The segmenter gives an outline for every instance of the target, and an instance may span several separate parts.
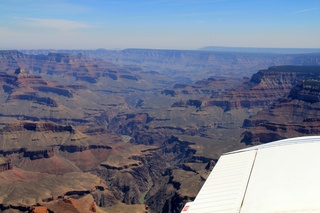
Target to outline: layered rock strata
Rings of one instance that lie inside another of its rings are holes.
[[[311,78],[300,81],[300,83],[293,87],[286,97],[276,102],[268,108],[260,112],[256,115],[244,121],[244,128],[248,129],[245,133],[242,141],[248,144],[257,144],[264,143],[280,139],[291,137],[313,135],[318,135],[320,132],[320,124],[319,120],[320,112],[320,82],[318,78]]]
[[[210,98],[204,98],[197,100],[198,104],[195,106],[203,108],[213,106],[218,106],[222,108],[226,111],[239,108],[265,108],[272,104],[275,101],[283,97],[300,81],[306,79],[318,77],[320,76],[320,66],[279,66],[277,67],[271,67],[266,70],[261,70],[257,73],[253,75],[249,81],[242,84],[237,89],[233,89],[229,92],[220,96],[213,96]],[[193,100],[187,100],[175,103],[173,107],[189,106],[194,106],[196,102],[193,98]]]

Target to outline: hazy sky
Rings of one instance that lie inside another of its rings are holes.
[[[0,49],[95,49],[100,48],[113,49],[136,48],[187,49],[196,49],[205,46],[267,47],[295,47],[320,48],[320,0],[0,0]]]

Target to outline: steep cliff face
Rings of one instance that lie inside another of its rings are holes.
[[[119,134],[129,136],[130,142],[135,144],[154,145],[162,146],[164,141],[174,135],[199,135],[209,127],[205,126],[193,126],[194,124],[190,123],[190,127],[187,122],[183,125],[179,125],[169,119],[159,119],[152,117],[147,113],[139,113],[135,114],[133,113],[131,114],[122,114],[117,116],[113,118],[108,127],[108,130],[115,132]],[[197,105],[199,101],[195,101],[193,105]],[[179,122],[179,115],[178,120]]]
[[[320,101],[319,99],[320,95],[319,96],[320,86],[320,79],[313,78],[315,79],[308,79],[304,80],[299,84],[292,88],[289,94],[289,98],[293,99],[294,100],[301,100],[308,103],[315,103]]]
[[[279,67],[272,67],[266,70],[261,70],[257,73],[253,75],[249,82],[236,89],[225,95],[215,98],[210,99],[204,106],[219,106],[223,108],[227,111],[233,108],[253,108],[258,107],[263,108],[267,107],[271,104],[278,99],[283,97],[300,81],[304,79],[312,78],[320,76],[320,67],[306,66],[281,66]]]
[[[144,163],[131,162],[127,167],[120,167],[107,164],[100,169],[99,173],[112,175],[111,182],[117,181],[117,185],[121,185],[123,188],[115,188],[121,198],[127,203],[137,203],[136,197],[144,198],[145,203],[155,212],[180,212],[184,201],[188,201],[193,199],[202,185],[212,167],[206,166],[215,159],[201,152],[199,137],[195,137],[198,143],[180,139],[178,135],[190,135],[190,139],[194,135],[201,135],[201,129],[197,127],[193,127],[186,128],[182,125],[177,125],[169,119],[158,119],[146,113],[139,113],[135,114],[126,114],[120,115],[114,118],[109,125],[109,129],[125,135],[130,136],[130,143],[136,144],[150,145],[158,147],[143,158],[132,158],[137,159]],[[205,142],[210,148],[212,138]],[[122,181],[118,180],[121,177],[131,181]],[[145,179],[138,178],[143,172]],[[193,125],[191,121],[185,124]],[[123,195],[121,191],[127,191]],[[138,182],[140,184],[134,185]]]
[[[319,127],[320,125],[318,117],[320,116],[320,103],[319,99],[320,95],[320,82],[318,78],[311,78],[300,81],[300,83],[293,87],[286,97],[276,102],[270,107],[260,112],[256,115],[244,121],[244,128],[248,129],[245,133],[242,141],[248,144],[257,144],[264,143],[280,139],[297,136],[312,135],[318,135],[320,131]]]
[[[113,146],[112,155],[104,162],[97,167],[93,169],[93,173],[106,180],[109,188],[120,201],[129,204],[133,204],[146,203],[150,208],[152,212],[178,212],[182,206],[182,201],[193,198],[203,183],[210,168],[205,168],[209,161],[206,160],[196,163],[192,156],[196,151],[190,147],[190,143],[186,141],[182,141],[176,137],[171,137],[165,141],[159,146],[153,146],[137,145],[126,147],[121,144],[117,146]],[[183,189],[193,181],[192,186],[193,192]],[[195,168],[201,168],[201,171],[196,171]],[[187,162],[194,162],[188,164]]]
[[[162,143],[162,152],[166,163],[171,165],[162,176],[154,185],[150,190],[146,196],[146,202],[154,212],[181,212],[184,203],[194,199],[213,167],[214,163],[214,159],[198,158],[194,154],[198,151],[192,147],[193,142],[183,141],[176,137],[171,137]]]
[[[159,149],[150,149],[150,147],[143,146],[131,147],[131,151],[126,147],[122,147],[114,147],[114,151],[123,151],[121,155],[120,154],[114,155],[101,164],[93,170],[94,173],[107,180],[109,187],[113,193],[118,199],[120,201],[127,204],[139,204],[143,202],[147,193],[153,186],[163,175],[166,169],[164,157],[160,155]]]

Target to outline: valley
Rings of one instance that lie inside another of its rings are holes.
[[[100,49],[96,50],[42,50],[0,51],[0,212],[35,212],[41,208],[53,212],[79,211],[86,212],[150,212],[180,212],[185,203],[194,199],[212,169],[222,153],[279,139],[307,135],[318,135],[320,130],[319,108],[320,100],[320,54],[283,54],[139,49],[111,50]]]

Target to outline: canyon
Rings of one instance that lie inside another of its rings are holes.
[[[319,134],[320,74],[320,54],[283,54],[195,51],[131,49],[118,51],[101,49],[97,50],[44,50],[0,51],[0,211],[5,212],[36,212],[41,210],[54,212],[180,212],[185,203],[194,199],[212,169],[222,153],[279,139],[297,136]]]

